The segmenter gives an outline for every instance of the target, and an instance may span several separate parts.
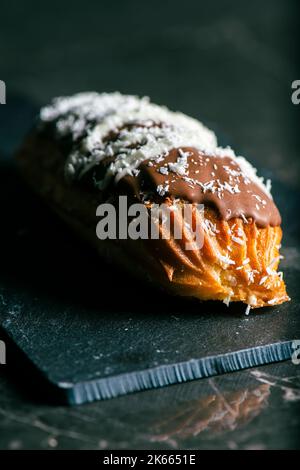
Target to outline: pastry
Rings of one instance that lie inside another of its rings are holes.
[[[248,161],[234,153],[232,149],[219,147],[214,133],[196,120],[151,103],[148,99],[114,93],[81,93],[73,96],[57,98],[41,110],[37,124],[25,140],[17,155],[23,174],[36,191],[79,233],[96,247],[98,252],[139,277],[150,281],[176,295],[191,296],[203,300],[219,300],[228,304],[234,300],[247,303],[246,314],[252,308],[276,305],[289,300],[281,272],[277,271],[280,259],[281,218],[270,192],[270,180],[265,183]],[[163,237],[165,229],[161,215],[157,216],[155,223],[159,233],[159,238],[136,239],[124,236],[109,237],[101,240],[95,233],[99,219],[96,212],[99,205],[110,204],[120,217],[119,200],[125,196],[130,202],[142,204],[148,214],[162,202],[182,228],[182,238],[177,238],[171,230],[168,236]],[[184,221],[182,208],[187,205],[191,208],[189,224]],[[202,244],[195,243],[196,234],[201,232]]]

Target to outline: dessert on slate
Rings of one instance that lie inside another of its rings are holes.
[[[241,301],[247,304],[247,314],[251,308],[276,305],[289,300],[281,272],[277,272],[280,259],[281,218],[270,192],[270,182],[264,183],[255,170],[243,157],[236,156],[231,149],[218,147],[215,135],[198,121],[182,114],[151,103],[148,99],[114,93],[81,93],[73,96],[57,98],[48,106],[42,109],[37,125],[26,139],[18,155],[23,172],[30,183],[71,226],[95,246],[99,252],[138,276],[147,279],[177,295],[191,296],[204,300],[220,300],[228,304],[233,301]],[[173,209],[177,217],[182,218],[180,209],[184,203],[193,203],[192,224],[199,221],[203,232],[203,247],[186,250],[185,240],[192,239],[191,228],[186,224],[183,239],[170,238],[154,240],[111,239],[99,240],[96,235],[96,209],[100,203],[109,202],[118,208],[119,195],[127,195],[130,201],[143,203],[149,211],[154,204],[163,202]],[[204,204],[204,211],[198,211],[196,204]]]

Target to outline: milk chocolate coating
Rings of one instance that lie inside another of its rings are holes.
[[[139,167],[140,172],[137,177],[124,177],[121,186],[129,186],[131,191],[136,194],[151,192],[157,194],[157,186],[169,184],[165,195],[185,200],[189,202],[203,204],[214,208],[223,220],[244,216],[253,219],[259,227],[274,226],[281,225],[281,218],[278,210],[272,199],[258,185],[243,174],[237,162],[230,157],[224,157],[208,156],[193,148],[181,148],[185,152],[189,152],[187,176],[197,184],[187,181],[184,177],[170,171],[167,175],[161,173],[159,169],[163,166],[167,168],[169,163],[175,163],[180,155],[177,148],[172,150],[159,164],[155,160],[142,162]],[[226,189],[213,191],[204,189],[201,185],[213,181],[216,188],[221,187],[227,182],[231,188],[235,186],[239,192],[233,194]]]
[[[214,208],[222,219],[226,221],[236,217],[249,218],[253,219],[259,227],[276,226],[281,225],[281,216],[272,198],[256,183],[243,173],[237,161],[230,156],[224,156],[208,155],[192,147],[182,147],[178,149],[174,148],[164,155],[157,159],[143,161],[138,167],[139,172],[137,176],[126,175],[118,183],[116,189],[109,185],[108,192],[116,190],[142,200],[145,195],[149,195],[156,199],[160,199],[158,188],[161,184],[165,189],[161,198],[167,197],[178,198],[188,202],[201,204]],[[92,170],[87,172],[83,180],[91,182],[102,179],[107,171],[110,163],[117,157],[115,156],[103,158]],[[185,172],[181,175],[169,169],[169,164],[176,163],[182,152],[188,152],[187,167]],[[108,134],[104,141],[109,143],[117,139],[120,131],[124,128],[128,129],[137,125],[126,124],[122,128]],[[160,170],[163,166],[166,170],[164,175]],[[141,122],[139,126],[146,127]],[[160,123],[155,123],[155,126],[160,126]]]

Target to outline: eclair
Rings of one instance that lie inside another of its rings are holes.
[[[236,155],[232,149],[219,147],[214,133],[197,120],[152,103],[148,99],[114,93],[99,93],[89,92],[54,99],[51,104],[41,109],[36,125],[25,139],[17,156],[22,172],[29,183],[61,217],[104,256],[141,279],[145,279],[175,295],[196,297],[201,300],[218,300],[227,303],[239,301],[246,303],[246,314],[252,308],[278,305],[289,300],[282,273],[278,271],[282,233],[280,213],[271,196],[271,183],[258,176],[256,170],[245,158]],[[141,204],[149,218],[149,226],[156,228],[156,236],[129,236],[124,229],[117,231],[115,223],[113,236],[98,235],[97,226],[103,208],[112,207],[119,227],[124,218],[120,208],[120,198],[125,198],[131,208],[127,214],[125,229],[136,221],[132,211],[133,205]],[[181,236],[176,236],[174,227],[166,229],[161,207],[166,208],[165,213],[180,231]],[[184,215],[185,207],[190,208],[188,221]]]

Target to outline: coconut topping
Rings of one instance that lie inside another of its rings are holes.
[[[214,133],[197,120],[178,112],[173,112],[164,107],[151,103],[149,99],[115,93],[82,93],[69,97],[54,98],[52,104],[42,109],[40,115],[41,128],[53,129],[58,139],[68,138],[71,143],[71,149],[65,161],[65,177],[70,181],[78,181],[88,174],[98,189],[102,190],[113,183],[117,185],[125,180],[136,196],[144,198],[151,191],[160,197],[179,197],[189,201],[213,205],[225,220],[239,216],[247,223],[249,218],[253,218],[260,226],[280,224],[280,216],[270,194],[270,182],[264,183],[250,163],[241,156],[236,156],[232,149],[219,147]],[[231,239],[238,244],[244,244],[239,233]]]

